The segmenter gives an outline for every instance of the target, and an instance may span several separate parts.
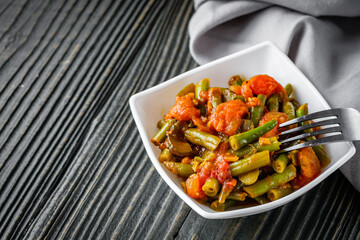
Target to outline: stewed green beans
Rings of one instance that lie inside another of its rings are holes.
[[[164,117],[157,124],[158,130],[150,141],[161,150],[158,159],[169,171],[178,176],[185,193],[216,211],[224,211],[233,206],[258,203],[263,204],[280,199],[308,183],[321,172],[319,158],[322,166],[328,164],[329,160],[323,147],[319,146],[301,149],[286,153],[278,154],[283,137],[279,133],[284,130],[278,126],[289,119],[306,115],[308,111],[308,104],[300,105],[294,98],[294,90],[292,84],[287,84],[285,88],[269,75],[256,75],[247,80],[235,75],[228,81],[229,87],[210,86],[210,80],[205,78],[196,83],[190,83],[180,90],[176,96],[175,103]],[[300,140],[290,142],[290,146],[299,144]],[[297,127],[297,123],[287,128]],[[316,138],[311,136],[308,141]],[[312,177],[307,177],[310,172]],[[308,121],[301,124],[309,124]],[[313,171],[311,165],[315,166]]]

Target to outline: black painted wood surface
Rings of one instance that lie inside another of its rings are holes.
[[[57,239],[300,239],[360,239],[360,195],[338,171],[304,196],[284,206],[268,212],[248,217],[226,220],[208,220],[199,216],[177,197],[164,182],[152,166],[143,147],[129,109],[128,100],[131,95],[155,85],[197,66],[189,54],[187,25],[193,12],[193,5],[191,0],[159,1],[75,0],[0,0],[0,222],[0,239],[36,239],[40,238]]]

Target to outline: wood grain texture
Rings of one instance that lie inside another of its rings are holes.
[[[193,5],[191,0],[161,1],[74,0],[16,0],[10,1],[0,0],[0,239],[36,239],[40,238],[57,239],[175,239],[360,239],[360,195],[338,171],[304,196],[284,206],[268,212],[249,217],[226,220],[207,220],[198,215],[176,196],[162,180],[151,164],[144,149],[129,109],[128,100],[131,95],[155,85],[197,66],[189,54],[187,26],[193,12]]]

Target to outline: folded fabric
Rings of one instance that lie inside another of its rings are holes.
[[[190,51],[193,57],[200,65],[243,49],[258,43],[269,40],[275,43],[281,50],[285,52],[300,69],[313,83],[332,107],[353,107],[360,111],[360,1],[354,0],[304,0],[300,1],[294,0],[282,0],[244,1],[240,0],[224,1],[217,1],[195,0],[195,12],[189,24],[190,44]],[[340,169],[357,190],[360,191],[360,143],[355,143],[357,150],[356,155]]]

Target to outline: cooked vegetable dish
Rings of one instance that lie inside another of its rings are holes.
[[[222,211],[234,205],[248,205],[254,203],[262,204],[279,199],[306,185],[321,173],[321,168],[327,166],[330,161],[322,146],[309,147],[287,153],[276,154],[280,148],[279,133],[287,129],[278,128],[280,124],[294,118],[308,114],[308,103],[301,105],[293,98],[293,88],[290,83],[284,87],[273,78],[267,75],[257,75],[243,81],[238,75],[232,77],[229,81],[229,88],[210,87],[210,79],[203,79],[196,84],[190,84],[184,87],[176,96],[176,103],[170,109],[165,117],[157,123],[159,130],[150,141],[161,149],[159,160],[168,169],[183,179],[182,186],[188,195],[203,203],[208,202],[214,211]],[[300,143],[300,140],[285,144],[294,145]],[[316,137],[309,137],[307,141],[312,140]],[[309,124],[308,121],[301,124]],[[305,131],[314,131],[309,129]]]

